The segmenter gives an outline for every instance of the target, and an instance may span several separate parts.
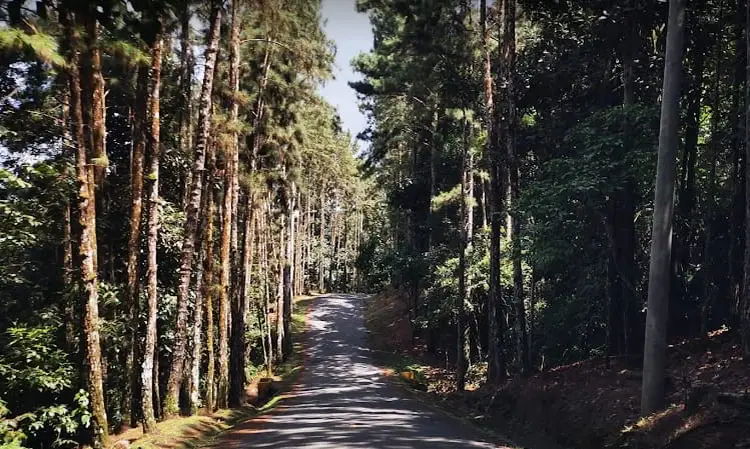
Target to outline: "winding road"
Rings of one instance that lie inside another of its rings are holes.
[[[400,387],[392,384],[371,361],[367,349],[363,315],[366,297],[361,295],[328,294],[315,299],[308,317],[304,369],[292,396],[267,415],[253,419],[241,424],[225,435],[220,446],[230,448],[365,448],[392,449],[422,448],[426,449],[455,448],[504,448],[484,440],[475,429],[414,399]]]

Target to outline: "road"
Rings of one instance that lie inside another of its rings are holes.
[[[330,294],[315,299],[308,317],[308,333],[306,341],[304,369],[292,396],[267,415],[247,421],[234,429],[223,438],[222,447],[235,448],[369,448],[387,449],[493,448],[501,447],[483,440],[476,430],[456,419],[434,410],[413,398],[399,386],[393,385],[369,359],[363,317],[365,296]]]

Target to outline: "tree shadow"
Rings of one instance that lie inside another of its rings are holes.
[[[294,448],[373,447],[387,449],[414,448],[498,447],[477,435],[477,431],[410,398],[400,389],[393,386],[372,363],[370,351],[367,347],[363,315],[366,296],[330,294],[311,299],[313,306],[307,317],[307,331],[305,337],[304,368],[297,384],[281,404],[264,416],[245,421],[221,437],[216,447],[229,448],[251,447],[256,448]]]

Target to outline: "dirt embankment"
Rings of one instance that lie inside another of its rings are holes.
[[[452,367],[428,354],[419,340],[413,338],[403,297],[393,290],[376,295],[369,305],[367,324],[376,358],[393,372],[413,371],[433,399],[453,412],[466,416],[479,424],[507,434],[530,447],[544,447],[551,444],[581,449],[621,448],[644,449],[717,449],[750,448],[750,393],[750,365],[742,359],[740,343],[729,331],[716,331],[706,339],[686,341],[670,346],[667,381],[669,409],[647,418],[639,418],[641,373],[625,360],[597,358],[554,368],[526,379],[514,379],[498,388],[490,388],[482,383],[483,369],[481,365],[473,367],[469,391],[458,393],[453,387]]]

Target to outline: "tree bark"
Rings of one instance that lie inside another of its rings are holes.
[[[76,178],[78,186],[78,212],[81,233],[78,246],[80,268],[79,275],[83,304],[82,329],[84,344],[84,377],[89,397],[92,416],[91,431],[92,441],[95,447],[103,447],[107,437],[108,429],[106,410],[104,400],[98,305],[98,279],[96,267],[96,216],[94,188],[91,184],[93,179],[89,156],[93,151],[86,143],[84,128],[80,66],[77,37],[72,15],[63,9],[61,16],[65,32],[66,47],[69,52],[68,77],[70,93],[70,111],[76,148]]]
[[[208,198],[207,202],[208,206],[206,211],[207,217],[206,233],[207,237],[204,243],[207,247],[204,271],[204,291],[206,315],[206,339],[207,361],[206,386],[206,406],[209,412],[213,412],[217,406],[214,392],[215,388],[214,315],[213,317],[214,308],[213,304],[214,292],[214,275],[215,271],[214,262],[214,237],[215,204],[212,178],[215,164],[215,148],[212,144],[208,148],[207,163],[207,177],[206,187]]]
[[[461,187],[460,212],[460,230],[459,275],[459,291],[456,318],[457,330],[456,390],[464,391],[470,355],[467,314],[466,309],[467,302],[470,296],[467,280],[466,259],[471,247],[471,215],[473,211],[470,204],[471,200],[469,186],[472,175],[470,150],[468,140],[468,124],[464,110]]]
[[[286,245],[283,270],[283,306],[282,310],[283,318],[283,354],[287,357],[292,353],[292,335],[291,328],[293,305],[294,253],[296,202],[295,186],[292,182],[292,192],[287,211],[287,220]]]
[[[325,251],[324,253],[325,241],[325,189],[323,188],[320,193],[320,198],[319,202],[320,206],[319,215],[319,237],[318,260],[318,292],[322,294],[325,292],[324,275]]]
[[[99,25],[97,21],[97,12],[94,5],[90,4],[83,15],[83,20],[86,31],[86,43],[87,51],[85,55],[85,62],[87,66],[86,73],[88,77],[86,83],[91,92],[90,102],[86,102],[87,108],[90,108],[87,115],[90,121],[88,125],[91,150],[91,162],[93,169],[94,185],[91,187],[101,188],[108,165],[105,142],[106,141],[105,104],[105,85],[101,65],[101,56],[99,46]]]
[[[667,325],[669,298],[670,264],[674,192],[678,143],[679,119],[680,81],[682,67],[683,41],[685,13],[685,0],[670,0],[663,88],[659,140],[659,153],[657,167],[654,206],[645,340],[641,411],[642,415],[648,415],[662,408],[665,400],[664,383],[665,378]]]
[[[211,122],[211,100],[220,33],[222,1],[213,1],[207,47],[205,51],[204,76],[199,103],[198,136],[194,160],[190,200],[186,212],[185,233],[180,258],[180,269],[177,299],[177,311],[174,350],[172,357],[164,402],[165,415],[172,416],[178,412],[179,393],[182,379],[187,336],[187,319],[189,292],[195,248],[196,232],[199,219],[206,151]]]
[[[231,165],[232,169],[227,180],[231,188],[231,211],[230,215],[231,243],[231,253],[230,266],[233,259],[238,270],[234,286],[231,313],[232,318],[231,335],[232,342],[231,349],[231,379],[229,379],[229,394],[228,401],[231,406],[240,406],[244,397],[245,373],[245,327],[247,292],[245,279],[250,277],[249,266],[252,248],[252,236],[250,232],[252,205],[249,193],[246,204],[245,229],[242,263],[237,263],[239,258],[237,249],[238,229],[239,175],[239,134],[233,125],[230,146]],[[240,61],[240,22],[241,0],[233,0],[231,14],[229,82],[232,92],[229,106],[230,114],[230,122],[234,124],[239,120],[239,105],[237,97],[239,93]],[[232,267],[222,267],[228,270]]]
[[[201,220],[202,237],[199,243],[199,255],[197,260],[196,275],[195,300],[193,315],[192,342],[192,350],[189,385],[189,408],[191,416],[196,414],[200,405],[200,371],[202,352],[203,301],[206,289],[206,271],[212,267],[207,260],[207,247],[212,246],[212,236],[208,234],[209,230],[208,220],[212,221],[213,209],[213,197],[210,186],[207,185],[203,198],[205,212]]]
[[[137,359],[139,331],[138,327],[140,307],[138,295],[139,258],[140,246],[144,168],[144,158],[147,134],[146,125],[147,116],[146,103],[148,76],[148,67],[141,66],[138,70],[135,102],[134,106],[133,149],[130,172],[131,184],[131,211],[130,215],[127,263],[127,305],[129,309],[129,317],[131,325],[128,353],[128,359],[126,365],[128,376],[130,380],[130,395],[125,397],[125,401],[131,403],[131,425],[135,425],[136,412],[139,408],[138,401],[140,370],[136,369]]]
[[[710,165],[707,182],[706,214],[704,230],[703,273],[703,282],[704,292],[701,305],[700,336],[705,336],[708,331],[710,310],[713,304],[716,293],[715,277],[716,271],[715,262],[712,256],[714,237],[713,223],[716,203],[716,165],[720,155],[721,138],[719,129],[721,112],[721,93],[722,41],[721,24],[717,21],[714,55],[715,61],[713,87],[713,103],[711,107],[711,118],[710,125],[711,139],[709,147],[708,161]],[[718,17],[722,17],[724,3],[720,1]]]
[[[222,215],[222,224],[220,242],[220,275],[218,315],[219,322],[218,335],[218,367],[219,373],[217,387],[217,405],[220,409],[228,407],[229,381],[229,328],[230,312],[229,289],[231,266],[230,244],[232,228],[232,173],[233,169],[231,159],[225,159],[225,173]]]
[[[742,295],[744,234],[745,192],[744,150],[742,146],[741,120],[743,113],[742,100],[744,95],[746,55],[746,47],[743,36],[745,16],[745,7],[744,2],[738,0],[737,5],[735,31],[735,54],[732,97],[731,132],[732,163],[731,168],[732,202],[730,221],[730,231],[731,239],[728,258],[731,264],[730,281],[730,293],[729,314],[735,316],[739,313]]]
[[[192,89],[192,77],[195,64],[193,50],[190,39],[191,35],[191,27],[190,22],[192,18],[189,1],[184,1],[182,5],[181,20],[181,35],[180,40],[181,46],[180,57],[180,109],[178,113],[180,134],[179,139],[180,153],[187,161],[191,158],[193,142],[193,112]],[[183,210],[187,209],[192,179],[192,173],[189,169],[184,177],[181,204]]]
[[[745,358],[750,358],[750,226],[747,225],[750,221],[750,187],[750,152],[750,5],[746,5],[746,53],[747,57],[746,76],[745,105],[746,110],[745,123],[745,241],[744,264],[743,289],[743,299],[740,313],[741,331],[743,347]]]
[[[159,28],[151,52],[151,59],[149,103],[150,127],[149,152],[150,160],[148,178],[148,199],[147,288],[147,322],[144,354],[141,375],[143,431],[147,433],[155,430],[155,419],[153,407],[153,389],[154,377],[158,378],[158,373],[154,374],[154,358],[158,356],[156,351],[157,339],[158,287],[158,263],[157,258],[158,236],[160,223],[159,212],[159,170],[160,148],[160,92],[162,48],[161,31]],[[157,27],[161,28],[161,23],[157,20]]]
[[[285,301],[284,276],[284,260],[285,236],[287,227],[286,222],[286,215],[282,215],[281,219],[280,234],[279,238],[278,249],[275,251],[277,255],[276,262],[278,274],[277,285],[276,329],[276,352],[278,361],[284,361],[286,356],[285,351],[285,332],[286,326],[284,322]]]
[[[515,316],[516,355],[521,373],[526,374],[530,371],[528,351],[528,338],[526,324],[526,314],[523,296],[523,279],[521,259],[520,224],[517,207],[520,195],[519,186],[519,160],[516,148],[516,116],[515,93],[516,39],[515,23],[516,19],[516,5],[515,0],[502,1],[503,9],[501,13],[502,21],[502,34],[500,44],[500,72],[501,86],[499,90],[501,115],[500,138],[505,147],[507,158],[508,182],[508,204],[506,204],[507,218],[508,240],[511,246],[511,255],[513,270],[513,301]]]
[[[488,368],[487,379],[488,383],[495,384],[505,377],[506,371],[502,350],[504,327],[500,325],[505,318],[501,308],[503,300],[500,282],[500,262],[503,195],[502,190],[502,174],[501,165],[503,157],[498,140],[499,123],[493,100],[493,84],[491,68],[491,58],[489,46],[490,34],[487,25],[487,11],[486,0],[481,0],[480,15],[484,61],[484,113],[488,136],[488,145],[487,152],[490,162],[490,176],[491,180],[490,197],[490,283],[487,304],[488,326]]]

